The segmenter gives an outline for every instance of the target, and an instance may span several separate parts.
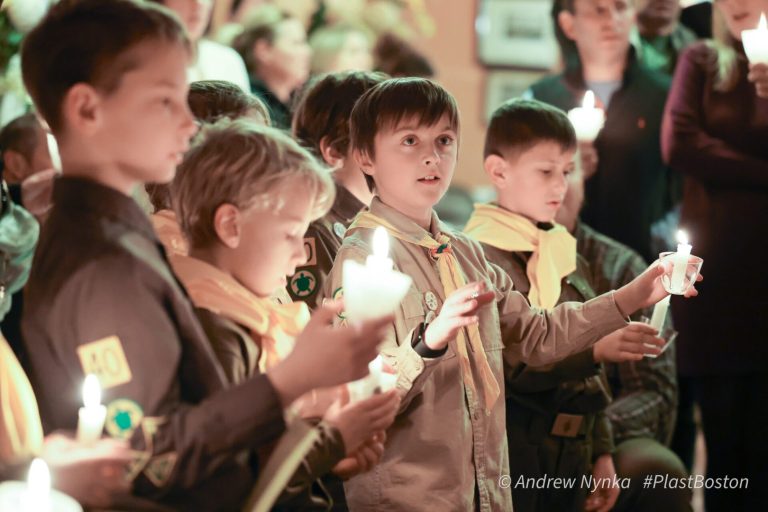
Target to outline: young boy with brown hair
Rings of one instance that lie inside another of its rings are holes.
[[[569,301],[584,302],[597,296],[590,283],[589,263],[577,255],[575,239],[564,227],[553,222],[568,188],[568,176],[574,171],[577,144],[574,130],[565,112],[535,100],[509,100],[493,112],[486,135],[484,168],[497,193],[497,202],[490,204],[477,204],[464,232],[481,242],[487,260],[501,267],[534,307],[550,310],[558,304]],[[611,425],[604,411],[610,400],[603,362],[639,361],[648,353],[656,355],[660,350],[645,345],[663,345],[653,328],[643,323],[632,323],[603,338],[591,347],[554,364],[534,369],[523,363],[505,366],[506,421],[511,482],[548,476],[580,482],[562,489],[542,489],[525,485],[516,486],[513,495],[515,509],[521,511],[583,509],[590,488],[582,483],[585,477],[610,480],[616,477],[612,454],[614,447]],[[606,507],[613,506],[619,493],[619,487],[601,486],[593,491],[590,501]]]
[[[376,194],[369,211],[360,214],[349,229],[325,287],[329,296],[343,296],[341,267],[346,259],[364,261],[371,252],[372,227],[385,226],[391,238],[390,255],[397,269],[413,277],[413,285],[401,305],[379,351],[398,374],[397,389],[402,399],[399,416],[389,430],[383,461],[369,473],[355,477],[344,486],[352,510],[511,510],[510,490],[499,487],[499,478],[509,472],[505,430],[504,398],[501,391],[503,362],[545,365],[586,348],[603,336],[625,325],[626,315],[667,295],[658,281],[663,269],[655,267],[626,287],[582,304],[566,303],[549,312],[532,309],[522,295],[512,290],[512,281],[501,269],[487,261],[479,244],[461,233],[449,230],[434,214],[433,208],[448,188],[455,168],[459,138],[459,118],[455,100],[445,89],[430,80],[407,78],[384,81],[365,93],[356,104],[350,120],[351,143],[357,163],[374,184]],[[492,300],[495,307],[481,307]]]
[[[230,82],[219,80],[194,81],[190,85],[187,100],[190,109],[198,125],[214,123],[222,119],[231,119],[246,118],[260,124],[269,125],[270,119],[266,106],[256,97],[243,91],[240,87]],[[145,187],[153,209],[151,219],[157,235],[168,253],[186,255],[188,251],[188,243],[182,233],[171,203],[169,184],[150,183]]]
[[[334,186],[328,172],[304,149],[282,132],[243,121],[222,122],[204,129],[201,139],[187,154],[172,185],[174,204],[183,229],[190,243],[190,256],[173,255],[172,266],[189,292],[197,314],[230,383],[237,384],[275,365],[291,351],[294,339],[309,318],[307,304],[275,305],[270,297],[306,258],[302,236],[311,221],[327,211],[334,199]],[[328,472],[347,455],[351,457],[378,431],[383,431],[393,420],[399,399],[393,391],[385,395],[378,395],[368,400],[325,411],[331,401],[319,399],[319,403],[307,403],[302,415],[324,419],[317,428],[321,435],[317,448],[307,456],[305,468],[291,490],[293,494],[299,493],[302,486]]]
[[[346,230],[359,211],[369,204],[373,196],[360,169],[351,154],[349,127],[349,117],[356,101],[364,92],[388,77],[380,73],[357,71],[325,74],[311,81],[300,98],[294,115],[292,132],[295,138],[333,169],[333,178],[336,184],[336,198],[329,212],[310,225],[304,240],[308,258],[290,280],[287,290],[293,299],[303,301],[313,308],[321,302],[323,284],[332,267]]]
[[[385,322],[369,322],[360,330],[334,330],[327,324],[337,311],[330,307],[319,310],[297,340],[295,349],[281,364],[230,389],[184,290],[171,272],[148,218],[129,195],[137,185],[170,181],[196,127],[187,106],[186,66],[190,56],[189,42],[179,22],[163,8],[126,0],[65,0],[54,5],[43,20],[28,34],[21,49],[25,84],[37,108],[59,141],[64,175],[55,185],[53,208],[40,240],[28,286],[23,328],[45,430],[73,429],[77,422],[83,378],[89,373],[99,377],[107,410],[106,431],[114,437],[129,439],[137,457],[129,477],[134,493],[177,508],[207,510],[238,509],[257,476],[242,455],[274,441],[285,429],[284,408],[312,388],[336,385],[365,375]]]

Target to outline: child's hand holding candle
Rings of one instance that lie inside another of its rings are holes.
[[[368,256],[365,266],[349,259],[343,263],[343,289],[345,309],[345,316],[349,322],[357,322],[369,319],[377,318],[391,314],[401,302],[411,285],[412,281],[410,277],[394,270],[392,260],[388,257],[389,247],[389,238],[386,231],[382,226],[375,230],[373,240],[373,254]]]

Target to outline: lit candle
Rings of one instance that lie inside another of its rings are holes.
[[[677,237],[678,242],[677,251],[672,257],[673,267],[670,283],[670,293],[683,294],[685,275],[688,265],[692,247],[688,242],[687,234],[682,230],[678,230]]]
[[[29,469],[27,482],[11,481],[0,483],[0,510],[4,511],[29,512],[82,512],[80,505],[72,498],[60,492],[51,489],[51,477],[47,464],[41,459],[37,458],[32,461]]]
[[[765,13],[762,13],[760,19],[757,29],[745,30],[741,32],[743,46],[746,54],[750,62],[754,64],[759,63],[768,64],[768,23],[766,23],[766,18]]]
[[[46,133],[47,145],[51,162],[53,169],[60,173],[61,173],[62,169],[62,165],[58,149],[58,145],[54,135],[50,133]]]
[[[379,318],[392,313],[401,302],[411,285],[412,280],[409,276],[393,270],[393,261],[388,257],[389,247],[388,235],[383,227],[379,227],[375,231],[373,239],[373,254],[367,257],[365,266],[351,260],[346,260],[343,264],[342,273],[345,316],[350,322],[358,322],[368,319]]]
[[[101,437],[106,416],[106,407],[101,404],[101,391],[98,379],[95,375],[90,374],[86,376],[83,386],[83,398],[84,406],[79,409],[79,418],[77,436],[78,441],[85,443],[93,443]]]
[[[589,89],[585,94],[581,107],[574,108],[568,112],[568,116],[574,128],[577,138],[581,142],[593,142],[602,128],[605,122],[605,114],[603,109],[595,107],[595,94]]]
[[[383,358],[379,355],[374,360],[369,363],[369,375],[356,381],[350,382],[348,388],[351,402],[367,399],[374,394],[377,390],[382,393],[395,389],[398,375],[384,371],[383,362]]]

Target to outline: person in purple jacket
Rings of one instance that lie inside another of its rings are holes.
[[[675,325],[679,332],[678,365],[680,376],[690,378],[701,411],[707,450],[707,476],[748,478],[748,489],[705,489],[707,511],[763,509],[768,500],[768,446],[764,439],[768,422],[768,344],[765,337],[768,330],[768,298],[765,293],[768,275],[762,256],[764,244],[768,236],[768,114],[768,65],[748,63],[741,40],[741,30],[756,28],[761,11],[768,11],[768,0],[722,0],[715,3],[713,23],[714,39],[692,45],[680,58],[666,108],[662,130],[663,155],[671,167],[685,176],[681,226],[688,231],[696,254],[704,258],[708,276],[697,302],[672,300]]]

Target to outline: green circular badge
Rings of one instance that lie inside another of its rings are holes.
[[[315,292],[318,282],[316,277],[310,270],[300,270],[291,278],[290,287],[291,291],[297,298],[303,298],[308,296]]]
[[[339,287],[333,292],[332,297],[333,300],[342,299],[344,295],[343,292],[343,287]],[[346,319],[346,317],[343,311],[337,314],[337,315],[339,319],[344,320]]]
[[[142,408],[135,401],[128,399],[116,399],[107,405],[106,426],[106,430],[113,438],[122,439],[126,439],[130,438],[133,432],[141,423],[144,416]]]

